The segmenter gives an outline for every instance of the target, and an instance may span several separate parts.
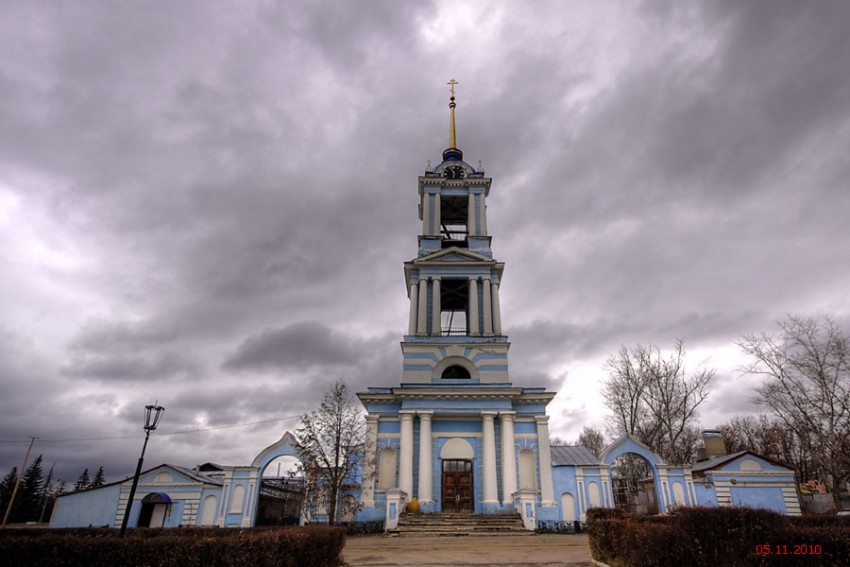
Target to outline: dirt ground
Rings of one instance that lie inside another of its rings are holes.
[[[587,535],[562,535],[546,534],[526,537],[407,537],[363,536],[349,537],[343,551],[343,558],[349,567],[431,566],[506,566],[527,567],[592,566]]]

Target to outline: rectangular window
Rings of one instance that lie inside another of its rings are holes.
[[[468,326],[466,313],[468,304],[468,279],[441,279],[441,335],[446,336],[464,336],[468,334]]]

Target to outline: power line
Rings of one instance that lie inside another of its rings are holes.
[[[250,426],[289,420],[301,417],[300,415],[292,415],[264,420],[235,424],[202,428],[165,433],[158,433],[158,437],[195,433]],[[76,442],[99,441],[130,439],[135,439],[136,436],[126,436],[93,437],[83,438],[47,439],[39,438],[39,443],[61,443]],[[0,440],[0,443],[6,444],[29,443],[29,439],[25,440]]]

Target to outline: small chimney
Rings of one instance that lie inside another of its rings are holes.
[[[702,435],[703,436],[704,448],[698,450],[698,460],[701,461],[706,460],[712,457],[726,455],[727,452],[722,434],[719,430],[711,429],[713,430],[703,430]]]

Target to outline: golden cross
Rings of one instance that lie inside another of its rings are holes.
[[[451,89],[451,96],[454,97],[455,95],[455,85],[459,84],[456,80],[452,79],[446,84],[450,85]]]

